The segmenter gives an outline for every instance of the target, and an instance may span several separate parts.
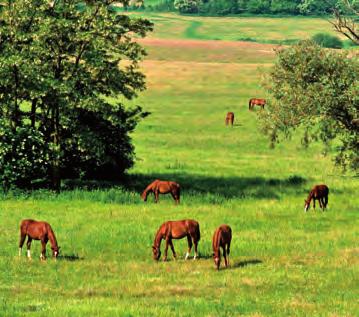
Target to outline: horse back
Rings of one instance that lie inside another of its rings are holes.
[[[329,192],[329,188],[324,184],[320,184],[322,185],[317,185],[313,187],[312,191],[314,195],[314,197],[318,197],[319,198],[323,197],[328,196]]]
[[[34,219],[26,219],[21,221],[20,228],[21,234],[25,234],[36,240],[40,239],[48,234],[48,228],[50,227],[51,232],[53,231],[52,230],[50,226],[47,222],[32,220]]]
[[[217,246],[225,246],[225,245],[230,243],[231,241],[232,236],[232,232],[231,228],[227,225],[223,224],[224,225],[219,226],[216,230],[213,237],[213,246],[214,250]]]

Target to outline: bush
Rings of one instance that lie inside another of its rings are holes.
[[[328,48],[341,49],[343,46],[343,44],[341,40],[336,36],[324,33],[318,33],[312,37],[312,40],[319,45],[323,47]]]

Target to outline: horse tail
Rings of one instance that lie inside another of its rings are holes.
[[[196,227],[196,234],[198,238],[197,242],[198,241],[200,240],[200,235],[201,237],[200,232],[200,228],[199,223]]]

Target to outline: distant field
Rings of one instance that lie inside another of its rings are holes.
[[[12,194],[0,198],[0,316],[158,316],[359,316],[359,274],[358,218],[359,206],[359,180],[350,173],[344,174],[334,167],[329,156],[323,156],[321,144],[314,144],[308,149],[301,148],[299,134],[270,150],[267,138],[260,132],[255,111],[248,111],[248,98],[253,97],[267,97],[260,85],[263,76],[274,61],[277,45],[235,41],[239,36],[253,36],[265,40],[304,37],[329,26],[321,19],[264,19],[239,33],[242,18],[196,18],[165,14],[150,16],[156,19],[156,32],[141,42],[150,53],[141,66],[147,77],[148,90],[128,106],[139,103],[152,114],[144,120],[132,136],[137,155],[136,165],[130,172],[130,185],[126,188],[113,187],[94,190],[81,189],[65,191],[57,196],[46,191],[20,195]],[[180,259],[165,263],[152,261],[151,248],[156,230],[163,221],[191,218],[199,221],[201,230],[200,259],[184,261],[186,241],[173,241]],[[18,226],[20,219],[29,217],[49,221],[53,226],[62,250],[62,259],[41,263],[38,259],[40,248],[38,241],[32,244],[33,261],[17,256]],[[211,255],[211,239],[215,228],[223,223],[229,224],[233,231],[230,269],[216,272]],[[176,207],[170,197],[160,196],[159,204],[154,204],[151,196],[145,205],[138,195],[146,185],[155,178],[177,180],[182,186],[181,204]],[[303,212],[304,201],[310,188],[316,183],[326,183],[330,189],[328,212]],[[235,113],[234,128],[223,126],[227,110]],[[192,33],[187,30],[194,20],[202,24]],[[226,24],[228,29],[220,41],[212,39],[220,35]],[[266,27],[265,20],[273,29]]]
[[[278,18],[262,17],[207,17],[183,16],[172,13],[131,13],[136,15],[148,18],[155,23],[155,32],[150,35],[150,38],[177,39],[225,40],[232,41],[251,40],[266,43],[279,43],[282,41],[307,39],[317,33],[323,32],[337,35],[325,18],[299,17]]]

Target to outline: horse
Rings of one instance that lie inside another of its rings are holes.
[[[52,252],[55,259],[58,257],[60,248],[57,243],[56,237],[49,223],[42,221],[37,221],[30,219],[26,219],[21,221],[20,228],[19,256],[21,256],[22,247],[27,235],[28,239],[26,245],[27,243],[27,254],[28,258],[32,258],[31,257],[30,249],[32,240],[40,240],[42,245],[42,249],[40,257],[41,261],[46,259],[46,243],[50,240]]]
[[[194,261],[198,256],[197,248],[200,237],[200,232],[199,223],[194,220],[186,219],[188,220],[172,221],[168,221],[162,224],[155,235],[154,244],[152,247],[153,255],[154,260],[158,261],[161,255],[160,246],[163,238],[166,242],[163,261],[167,261],[167,256],[168,246],[170,246],[175,260],[177,256],[173,244],[172,239],[181,239],[187,236],[188,246],[188,250],[185,256],[185,260],[187,260],[191,252],[193,241],[195,254],[194,255]]]
[[[214,233],[212,241],[213,252],[213,256],[216,268],[219,270],[221,258],[220,251],[220,247],[221,247],[223,251],[223,255],[225,262],[225,266],[228,267],[229,263],[230,246],[232,237],[232,232],[231,228],[227,225],[224,224],[219,227],[218,227]],[[228,260],[227,258],[228,255]]]
[[[320,184],[322,185],[315,185],[310,192],[306,200],[305,199],[304,211],[307,212],[310,207],[310,203],[313,198],[313,207],[315,210],[315,200],[319,201],[320,208],[324,211],[328,203],[328,199],[329,189],[325,184]]]
[[[226,116],[225,122],[226,126],[229,124],[232,126],[233,126],[234,118],[234,113],[232,112],[228,112]]]
[[[171,181],[162,181],[158,179],[157,179],[148,185],[141,195],[141,197],[146,203],[149,193],[153,192],[154,193],[155,203],[159,202],[158,201],[159,193],[164,194],[171,193],[172,196],[176,203],[177,204],[181,203],[180,202],[180,186],[178,183]]]
[[[266,99],[262,99],[252,98],[249,101],[249,110],[252,110],[255,105],[261,106],[263,110],[266,103]]]

